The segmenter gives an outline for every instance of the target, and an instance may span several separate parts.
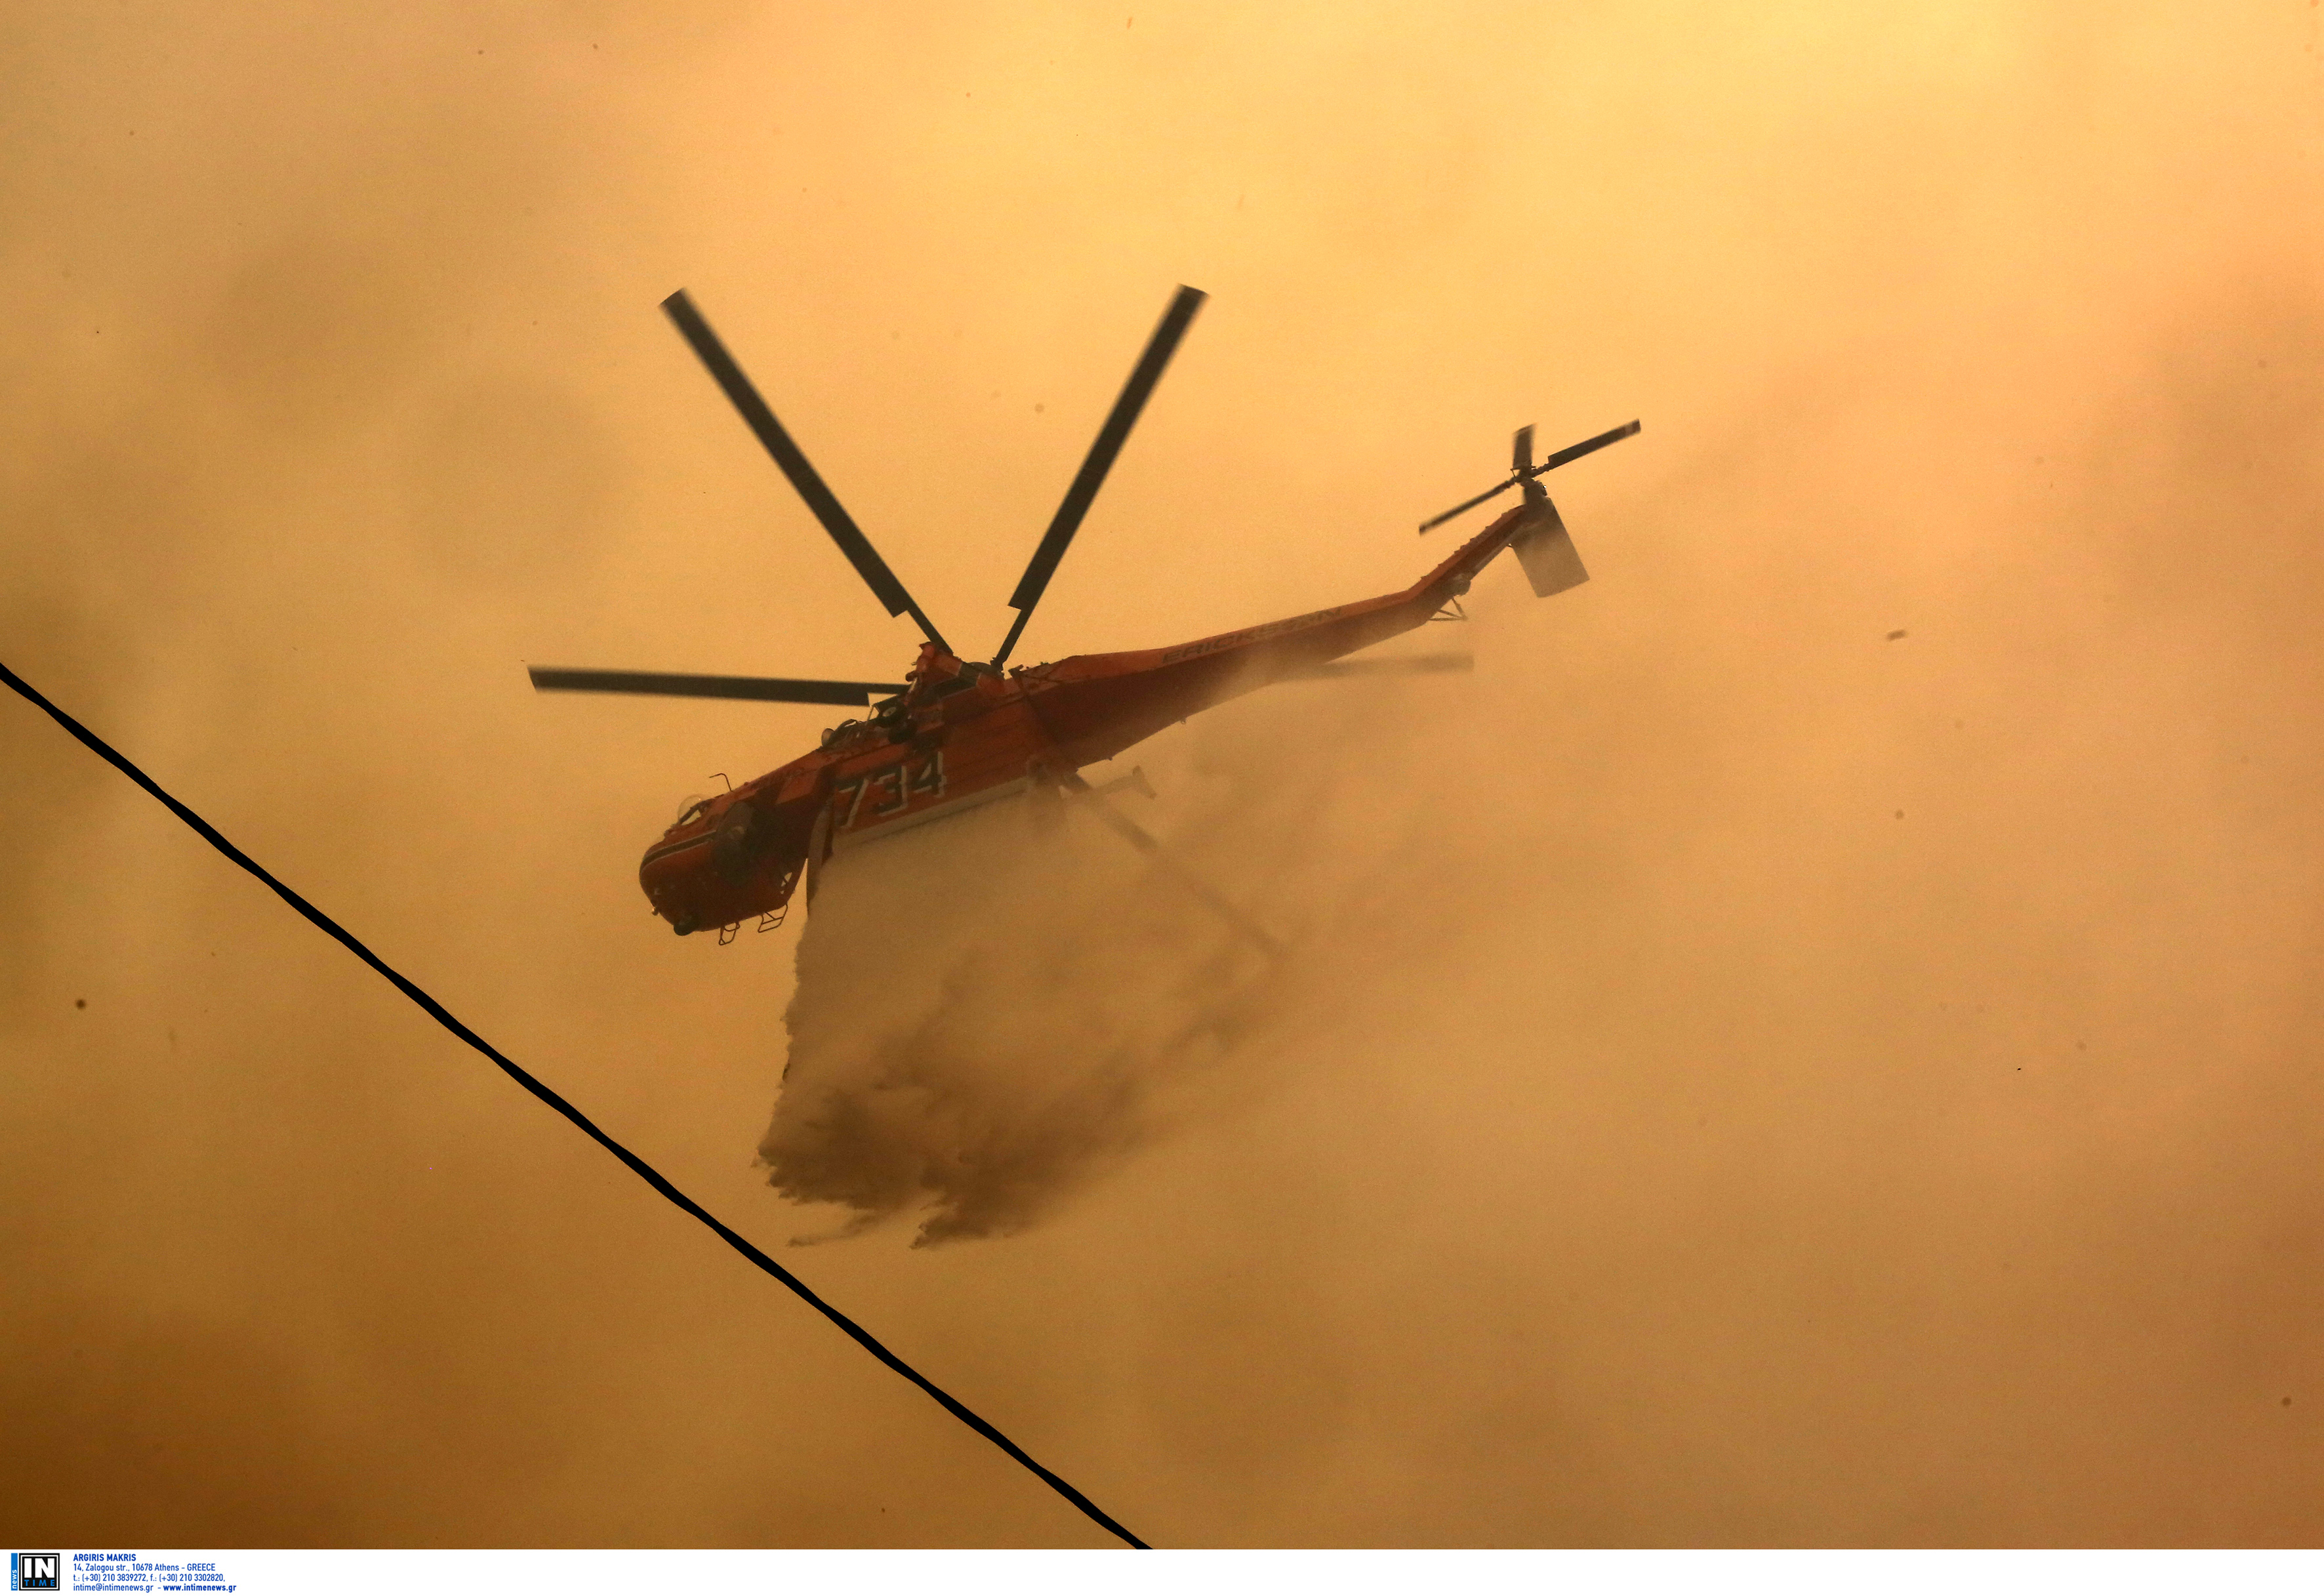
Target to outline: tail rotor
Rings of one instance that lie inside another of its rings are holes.
[[[1512,471],[1508,480],[1424,522],[1418,528],[1422,535],[1513,488],[1533,485],[1541,475],[1639,432],[1642,424],[1637,420],[1553,454],[1536,466],[1530,464],[1533,428],[1529,425],[1515,433]]]
[[[1422,535],[1514,488],[1521,489],[1529,515],[1527,523],[1509,540],[1537,597],[1546,597],[1588,581],[1588,573],[1556,509],[1538,479],[1547,472],[1640,432],[1642,424],[1637,420],[1554,453],[1537,466],[1532,464],[1534,428],[1529,424],[1517,429],[1513,437],[1511,473],[1508,480],[1420,524]]]

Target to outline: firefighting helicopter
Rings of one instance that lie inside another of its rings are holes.
[[[639,877],[653,910],[681,936],[716,927],[724,944],[752,917],[771,929],[803,885],[811,899],[820,868],[841,850],[1019,793],[1084,795],[1128,840],[1152,853],[1157,844],[1078,775],[1192,714],[1273,682],[1319,676],[1465,666],[1442,656],[1371,662],[1334,660],[1450,613],[1481,569],[1505,549],[1514,549],[1536,595],[1545,597],[1586,581],[1587,574],[1540,476],[1639,431],[1636,420],[1533,462],[1531,426],[1516,432],[1508,478],[1419,527],[1423,533],[1514,488],[1522,499],[1406,590],[1162,648],[1084,655],[1010,669],[1008,659],[1205,294],[1178,288],[1009,601],[1018,616],[990,660],[970,660],[954,650],[827,487],[683,289],[661,307],[790,483],[891,617],[908,613],[926,640],[901,684],[530,667],[534,688],[860,706],[872,712],[825,733],[819,746],[772,771],[687,807],[642,857]],[[1190,884],[1264,942],[1266,938],[1225,903],[1191,881]]]

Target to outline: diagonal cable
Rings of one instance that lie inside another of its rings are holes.
[[[252,874],[316,927],[336,939],[460,1039],[484,1056],[517,1084],[583,1131],[678,1207],[713,1231],[732,1248],[791,1291],[892,1370],[909,1380],[957,1418],[1032,1472],[1093,1520],[1138,1550],[1148,1547],[1059,1475],[1040,1464],[991,1425],[923,1376],[752,1243],[722,1222],[641,1158],[607,1135],[566,1100],[486,1042],[417,985],[384,963],[356,938],[235,846],[201,817],[152,780],[146,773],[0,663],[0,680],[53,718],[64,729],[149,793],[233,863]]]

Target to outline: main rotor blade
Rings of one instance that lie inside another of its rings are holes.
[[[661,303],[665,311],[804,501],[891,616],[909,613],[927,638],[949,652],[948,646],[816,471],[682,289]]]
[[[1019,613],[992,664],[1003,664],[1049,581],[1194,316],[1208,297],[1204,291],[1181,285],[1168,306],[1009,602]]]
[[[537,690],[638,694],[706,698],[867,706],[875,697],[891,696],[907,690],[902,684],[678,674],[531,667],[528,672]]]
[[[1205,879],[1187,866],[1143,827],[1106,802],[1102,790],[1092,787],[1078,772],[1068,772],[1060,781],[1066,790],[1079,797],[1103,824],[1164,870],[1172,874],[1218,915],[1271,957],[1279,957],[1284,951],[1282,945],[1209,885]]]
[[[1474,656],[1467,654],[1442,653],[1369,660],[1348,660],[1327,662],[1287,674],[1283,680],[1321,680],[1374,676],[1421,674],[1470,673],[1475,669]]]

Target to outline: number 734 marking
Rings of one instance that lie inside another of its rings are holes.
[[[942,750],[936,751],[924,761],[901,761],[883,770],[834,783],[834,803],[837,829],[853,828],[861,817],[876,821],[895,816],[908,807],[916,798],[940,799],[945,792],[945,780]],[[872,801],[867,816],[864,807],[867,798]]]

